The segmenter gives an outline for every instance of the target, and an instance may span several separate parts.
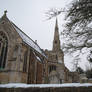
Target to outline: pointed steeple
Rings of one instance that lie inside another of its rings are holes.
[[[60,42],[59,35],[58,26],[58,22],[56,17],[55,31],[54,34],[53,47],[53,51],[59,51],[60,49]]]
[[[57,29],[58,31],[58,22],[56,17],[56,19],[55,30]]]

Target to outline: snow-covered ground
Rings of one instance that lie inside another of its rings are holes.
[[[7,88],[17,88],[21,87],[22,88],[35,87],[43,88],[52,87],[87,87],[92,86],[92,83],[72,83],[58,84],[30,84],[16,83],[11,83],[7,84],[0,84],[0,89],[1,87],[4,88],[2,87]]]

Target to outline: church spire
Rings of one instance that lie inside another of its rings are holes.
[[[56,17],[55,31],[54,34],[53,47],[53,51],[59,51],[60,49],[60,42],[59,35],[58,26],[58,22]]]
[[[58,22],[56,17],[56,21],[55,28],[59,29],[58,28]]]

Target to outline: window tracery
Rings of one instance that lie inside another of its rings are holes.
[[[0,32],[0,69],[6,68],[5,67],[7,55],[8,43],[8,41],[6,35],[2,32]]]

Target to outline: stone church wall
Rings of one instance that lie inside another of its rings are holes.
[[[7,54],[3,56],[7,56],[5,62],[5,67],[2,68],[1,63],[4,62],[4,60],[1,60],[1,56],[2,55],[0,54],[0,58],[1,61],[0,66],[0,83],[28,83],[43,83],[43,74],[44,76],[43,70],[43,66],[44,64],[38,60],[37,59],[35,53],[39,56],[37,57],[46,58],[39,55],[42,54],[38,52],[33,48],[22,40],[24,39],[19,35],[18,31],[20,31],[21,32],[23,37],[27,37],[28,41],[29,40],[31,39],[24,33],[23,34],[21,30],[17,28],[17,31],[16,29],[13,25],[13,24],[7,17],[5,13],[4,15],[0,20],[0,32],[4,34],[7,39],[8,45],[7,44],[8,51],[5,52]],[[2,47],[4,46],[0,39],[0,46],[1,46],[2,43],[3,46]],[[4,52],[1,50],[2,48],[0,47],[0,52],[1,53]],[[34,41],[33,43],[37,46],[38,46]],[[3,38],[2,34],[0,34],[1,37]]]

